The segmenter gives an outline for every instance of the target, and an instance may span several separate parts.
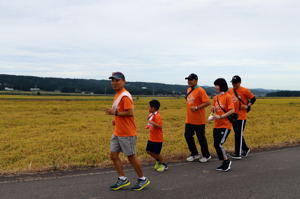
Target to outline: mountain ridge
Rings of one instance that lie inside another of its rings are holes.
[[[111,87],[110,80],[103,80],[75,78],[42,77],[34,76],[16,75],[0,74],[0,90],[10,89],[23,91],[38,90],[53,92],[56,91],[66,93],[82,93],[105,94],[113,94],[114,92]],[[154,82],[150,82],[130,81],[126,83],[126,87],[132,94],[137,95],[184,95],[188,85],[172,84],[160,83]],[[279,92],[280,90],[258,88],[254,89],[249,89],[257,96],[265,96],[269,93],[275,92]],[[202,88],[203,87],[209,95],[213,95],[215,93],[214,88],[203,84]]]

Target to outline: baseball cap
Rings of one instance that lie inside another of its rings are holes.
[[[234,75],[236,76],[233,76],[231,82],[234,83],[241,83],[241,79],[238,75]]]
[[[111,74],[113,75],[108,78],[111,79],[116,79],[121,80],[119,79],[125,80],[125,77],[123,73],[119,72],[114,72]]]
[[[189,80],[198,80],[198,76],[195,74],[193,73],[191,74],[187,77],[184,79]]]

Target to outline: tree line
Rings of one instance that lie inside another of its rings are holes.
[[[270,97],[300,97],[300,91],[280,91],[276,92],[269,93],[265,96]]]
[[[113,94],[114,92],[111,87],[111,83],[110,80],[79,79],[59,78],[45,78],[41,77],[29,76],[24,76],[10,75],[0,74],[0,90],[4,90],[6,88],[12,88],[15,90],[25,91],[29,91],[33,88],[37,88],[43,91],[55,92],[74,93],[81,93],[108,94]],[[183,85],[173,85],[157,83],[135,82],[128,82],[126,87],[132,94],[137,95],[180,95],[185,93],[187,87]]]
[[[88,93],[101,94],[115,94],[111,87],[111,83],[110,80],[79,79],[61,78],[41,77],[12,75],[0,74],[0,90],[4,90],[6,88],[11,88],[15,90],[24,91],[29,91],[33,88],[37,88],[43,91],[53,92],[72,93],[83,93],[90,94]],[[186,92],[187,86],[183,85],[155,83],[145,82],[127,82],[126,87],[133,95],[184,95]],[[300,96],[300,91],[283,91],[263,89],[250,89],[256,96],[281,97]],[[203,86],[209,96],[213,96],[215,94],[215,90],[213,87]]]

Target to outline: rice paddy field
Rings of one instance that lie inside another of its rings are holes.
[[[109,157],[109,144],[113,129],[111,123],[112,117],[104,114],[104,109],[111,107],[112,97],[98,96],[43,96],[1,95],[0,100],[0,174],[44,171],[58,169],[66,169],[92,167],[103,167],[112,166]],[[251,149],[258,150],[267,148],[298,144],[300,143],[299,125],[300,121],[300,98],[259,98],[249,114],[245,133],[245,137]],[[161,113],[163,120],[165,141],[162,153],[168,161],[183,161],[189,154],[184,138],[185,102],[184,98],[160,97],[161,105]],[[148,102],[152,97],[139,97],[135,102],[135,118],[137,126],[138,136],[137,153],[142,163],[147,164],[151,159],[145,152],[145,148],[148,137],[148,132],[145,128],[148,111]],[[210,151],[215,154],[213,146],[212,131],[213,123],[207,123],[206,132]],[[233,133],[232,131],[224,147],[229,151],[233,150]],[[209,111],[208,107],[207,116]]]

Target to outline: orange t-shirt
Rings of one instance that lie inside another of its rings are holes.
[[[235,106],[235,112],[239,115],[238,120],[246,120],[247,118],[247,110],[245,109],[241,109],[241,105],[247,105],[249,100],[253,98],[254,96],[250,90],[246,88],[240,86],[238,89],[236,89],[238,95],[243,102],[243,103],[239,101],[234,92],[233,88],[230,88],[229,92],[232,96],[232,99]]]
[[[122,137],[131,136],[136,136],[136,127],[135,123],[134,118],[133,116],[129,117],[119,116],[115,116],[115,127],[114,134],[117,136],[124,136]],[[129,97],[125,96],[121,99],[121,100],[118,106],[118,112],[123,112],[134,108],[133,102]],[[124,89],[115,94],[114,101],[117,99],[120,94],[122,94],[123,91],[127,91]]]
[[[234,105],[232,100],[232,96],[227,92],[226,93],[220,94],[214,97],[213,102],[214,113],[218,115],[222,115],[226,113],[220,108],[221,105],[221,107],[227,112],[232,109],[234,109]],[[229,118],[223,118],[221,119],[215,119],[214,128],[224,128],[231,129],[232,124],[231,123],[228,119]],[[219,106],[218,102],[219,100],[220,105],[220,106]],[[218,101],[217,100],[218,98]]]
[[[150,136],[149,140],[153,142],[163,142],[163,133],[162,128],[157,128],[151,125],[150,126]],[[157,113],[151,113],[155,115],[153,117],[151,120],[152,121],[161,126],[162,126],[162,120],[159,112],[155,112]],[[148,116],[151,117],[151,114]]]
[[[196,106],[198,106],[209,101],[209,99],[204,89],[200,87],[197,87],[199,88],[195,88],[188,96],[187,98],[187,102],[186,109],[187,107],[186,118],[186,124],[200,125],[205,124],[206,121],[205,108],[202,108],[194,112],[191,110],[191,107]],[[191,88],[189,88],[188,87],[187,92],[188,94],[191,90]]]

